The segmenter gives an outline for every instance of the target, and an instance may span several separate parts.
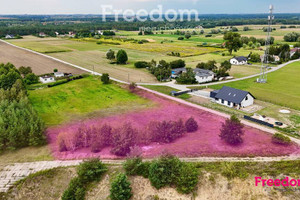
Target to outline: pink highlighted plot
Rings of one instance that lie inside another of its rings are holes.
[[[128,134],[139,142],[135,144],[139,150],[143,157],[148,158],[156,157],[164,153],[168,153],[182,157],[219,156],[278,156],[298,153],[300,149],[295,143],[289,146],[276,145],[271,142],[271,134],[259,130],[251,127],[245,126],[245,133],[243,137],[244,142],[240,145],[236,146],[230,146],[219,138],[221,125],[226,119],[217,115],[198,109],[194,108],[163,98],[151,93],[139,90],[137,94],[155,102],[157,106],[153,108],[136,112],[100,118],[96,118],[74,123],[67,124],[57,127],[52,127],[47,130],[50,147],[55,158],[60,159],[80,159],[94,157],[98,157],[104,159],[113,159],[122,158],[122,156],[117,156],[115,152],[120,149],[112,150],[112,146],[97,145],[104,148],[92,148],[87,141],[95,142],[99,137],[101,126],[106,125],[118,131],[119,137],[123,137],[120,134]],[[186,132],[170,143],[152,142],[155,140],[149,140],[149,125],[151,122],[174,121],[178,122],[179,118],[184,122],[191,117],[194,118],[198,125],[198,130],[194,132]],[[91,136],[85,136],[87,131],[82,134],[77,134],[80,127],[87,127],[89,131],[93,130]],[[80,137],[81,141],[80,148],[74,148],[76,137]],[[124,124],[127,124],[127,132],[123,130]]]

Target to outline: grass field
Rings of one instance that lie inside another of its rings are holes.
[[[239,81],[226,84],[225,85],[236,88],[249,91],[254,95],[257,99],[270,102],[275,104],[284,106],[300,110],[300,84],[299,80],[300,68],[300,62],[295,62],[289,65],[288,65],[277,71],[268,74],[268,83],[264,84],[259,84],[255,82],[256,78]],[[219,85],[211,86],[211,88],[218,89],[224,85],[222,84]]]
[[[29,97],[34,107],[45,121],[47,125],[57,125],[72,120],[76,120],[87,117],[91,118],[94,116],[106,116],[115,113],[119,113],[151,107],[153,104],[149,101],[135,95],[117,85],[113,84],[104,85],[100,82],[99,77],[94,77],[90,76],[90,77],[74,81],[61,85],[50,88],[47,88],[39,90],[29,91]]]

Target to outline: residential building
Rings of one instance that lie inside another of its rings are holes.
[[[216,103],[217,103],[230,107],[239,109],[253,105],[255,97],[249,92],[225,86],[223,86],[222,89],[213,91],[210,93],[210,97],[214,99]]]
[[[243,56],[238,56],[240,57],[232,57],[234,58],[230,59],[230,63],[233,65],[244,65],[248,63],[248,58]]]
[[[64,77],[65,76],[63,72],[55,72],[54,75],[56,78],[60,77]]]
[[[39,78],[40,82],[44,83],[48,83],[55,82],[55,81],[54,77],[50,76],[42,76],[40,77]]]
[[[5,39],[13,39],[14,37],[14,35],[10,35],[8,33],[5,37]]]
[[[215,73],[209,70],[202,69],[198,68],[197,68],[195,69],[194,69],[196,81],[199,83],[204,83],[213,81],[215,76]]]
[[[297,47],[290,50],[290,57],[292,57],[296,52],[300,52],[300,47]]]

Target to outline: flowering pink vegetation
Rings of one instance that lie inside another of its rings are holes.
[[[143,131],[151,121],[176,120],[180,118],[184,120],[193,117],[197,122],[199,127],[196,132],[188,133],[171,143],[165,144],[153,143],[141,146],[142,156],[146,158],[156,157],[164,153],[168,153],[182,157],[218,156],[277,156],[297,153],[300,149],[296,144],[286,146],[276,145],[271,142],[271,134],[259,130],[251,127],[245,126],[245,133],[243,137],[244,142],[240,145],[236,146],[230,146],[219,138],[221,124],[225,121],[225,118],[219,116],[202,110],[190,107],[158,96],[144,91],[139,91],[138,95],[156,102],[157,106],[153,108],[135,112],[131,112],[126,114],[109,116],[109,117],[89,119],[83,121],[70,123],[55,127],[48,128],[48,135],[50,147],[56,159],[79,159],[95,157],[106,159],[115,159],[119,158],[110,152],[111,148],[107,147],[97,153],[92,153],[90,148],[84,148],[73,151],[60,152],[56,141],[59,133],[70,134],[74,133],[83,123],[89,127],[100,127],[104,124],[108,124],[112,127],[117,128],[128,122],[135,128],[137,128],[141,137],[143,136]]]

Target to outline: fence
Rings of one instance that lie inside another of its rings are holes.
[[[260,124],[263,125],[273,128],[274,128],[274,125],[264,121],[257,119],[253,118],[249,116],[244,115],[244,119],[252,121]]]

